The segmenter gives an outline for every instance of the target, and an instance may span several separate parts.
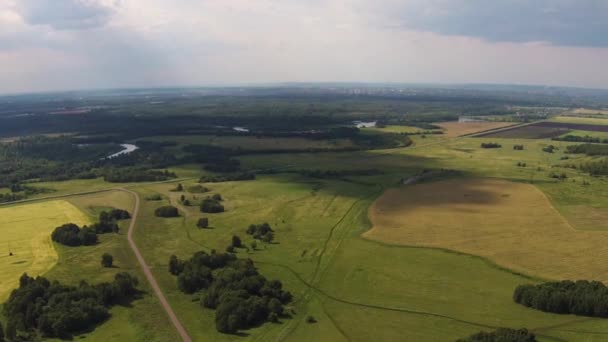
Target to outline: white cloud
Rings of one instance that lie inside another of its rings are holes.
[[[175,1],[161,0],[97,1],[82,11],[83,21],[54,13],[51,19],[25,20],[15,1],[0,5],[0,63],[0,92],[50,89],[149,86],[296,81],[459,82],[495,82],[576,85],[605,87],[608,75],[604,62],[608,57],[608,49],[553,46],[545,43],[491,42],[483,37],[473,38],[461,35],[426,32],[405,28],[388,9],[397,8],[395,0],[317,0],[307,1],[285,0],[187,0]],[[57,2],[85,3],[77,0],[53,0]],[[441,10],[440,6],[434,9],[427,9],[428,15]],[[419,0],[407,0],[412,4]]]

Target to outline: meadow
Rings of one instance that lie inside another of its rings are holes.
[[[444,134],[449,137],[455,137],[460,136],[501,128],[507,127],[513,125],[513,123],[505,122],[460,122],[453,121],[449,122],[441,122],[436,124],[447,132]]]

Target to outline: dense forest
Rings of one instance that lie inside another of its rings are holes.
[[[530,332],[526,329],[521,329],[517,330],[508,328],[499,328],[494,331],[490,332],[480,332],[470,336],[471,337],[456,340],[456,342],[536,342],[537,340],[534,334]]]
[[[215,315],[216,329],[223,333],[235,333],[239,330],[253,327],[268,321],[276,322],[287,315],[284,305],[292,301],[292,294],[283,290],[281,281],[275,280],[268,280],[259,273],[250,259],[238,259],[235,255],[228,253],[213,253],[197,252],[189,260],[181,260],[172,255],[169,261],[169,272],[177,277],[178,288],[183,292],[189,294],[202,291],[201,307],[215,309]]]
[[[521,285],[516,288],[513,295],[514,301],[528,307],[547,312],[562,314],[572,314],[585,316],[602,317],[608,317],[608,289],[602,282],[581,280],[577,281],[566,281],[544,283],[536,285]]]
[[[13,290],[3,308],[4,315],[7,319],[5,334],[12,341],[31,341],[38,340],[37,334],[47,337],[71,338],[72,334],[81,332],[103,322],[110,317],[109,308],[117,304],[128,302],[137,295],[138,280],[134,277],[127,273],[117,273],[113,282],[90,285],[85,281],[81,281],[78,286],[67,286],[55,281],[52,282],[43,277],[32,278],[25,274],[20,278],[18,289]]]

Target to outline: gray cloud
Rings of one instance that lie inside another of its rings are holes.
[[[395,2],[382,10],[391,17],[392,22],[409,29],[432,32],[444,35],[457,35],[475,37],[489,41],[502,42],[547,42],[554,45],[592,47],[608,47],[608,0],[502,0],[498,1],[476,0],[415,0],[408,2]]]
[[[58,30],[73,30],[94,28],[104,26],[111,17],[113,13],[113,9],[98,0],[20,0],[18,8],[20,14],[26,23],[33,25],[46,25]]]

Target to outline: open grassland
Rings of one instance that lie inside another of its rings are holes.
[[[415,133],[420,133],[428,130],[426,130],[418,127],[411,126],[389,125],[388,125],[384,127],[374,127],[362,128],[363,131],[377,132],[386,133],[410,133],[408,134]]]
[[[606,118],[596,117],[592,117],[570,116],[557,116],[550,119],[551,122],[570,123],[576,124],[595,125],[608,125],[608,115]]]
[[[0,242],[0,300],[5,300],[12,289],[18,286],[18,280],[22,273],[27,273],[32,276],[44,274],[54,266],[58,259],[57,253],[50,238],[50,234],[55,227],[67,222],[73,222],[79,224],[86,224],[90,222],[89,218],[71,204],[62,200],[57,200],[32,204],[6,207],[0,207],[0,233],[1,237]],[[12,257],[8,254],[12,252]]]
[[[82,280],[92,283],[111,281],[117,272],[128,272],[137,276],[140,284],[139,288],[144,291],[143,296],[127,306],[116,306],[111,309],[111,318],[91,332],[86,332],[75,338],[91,341],[177,341],[178,337],[145,279],[133,254],[128,245],[126,237],[129,220],[120,222],[120,230],[118,234],[105,234],[99,235],[100,242],[94,246],[69,247],[55,244],[59,257],[58,263],[45,275],[50,279],[57,280],[69,284],[76,284]],[[82,212],[88,215],[90,221],[96,221],[100,211],[112,207],[133,211],[133,196],[121,191],[109,191],[88,195],[67,197],[65,198]],[[103,268],[100,263],[102,253],[110,253],[114,258],[114,264],[112,268]]]
[[[163,136],[147,137],[140,140],[153,141],[170,141],[177,142],[178,145],[183,146],[191,144],[199,144],[217,146],[233,149],[250,150],[282,150],[280,149],[291,150],[324,149],[331,149],[355,147],[351,140],[347,139],[316,140],[296,137],[283,138],[267,137],[245,136],[222,136],[200,135],[181,135],[179,136]]]
[[[475,133],[510,126],[514,123],[506,122],[460,122],[454,121],[452,122],[442,122],[435,124],[445,130],[445,135],[448,137],[454,137],[466,135]]]
[[[571,111],[572,114],[587,115],[591,114],[592,115],[604,115],[608,116],[608,110],[604,109],[596,109],[582,108],[578,108]]]
[[[370,215],[374,228],[363,235],[368,238],[383,242],[407,245],[439,247],[486,257],[505,267],[531,274],[553,279],[589,279],[608,281],[608,272],[603,268],[601,260],[608,256],[608,236],[607,232],[577,231],[555,210],[544,194],[532,185],[490,179],[474,180],[456,179],[389,190],[370,207]]]

